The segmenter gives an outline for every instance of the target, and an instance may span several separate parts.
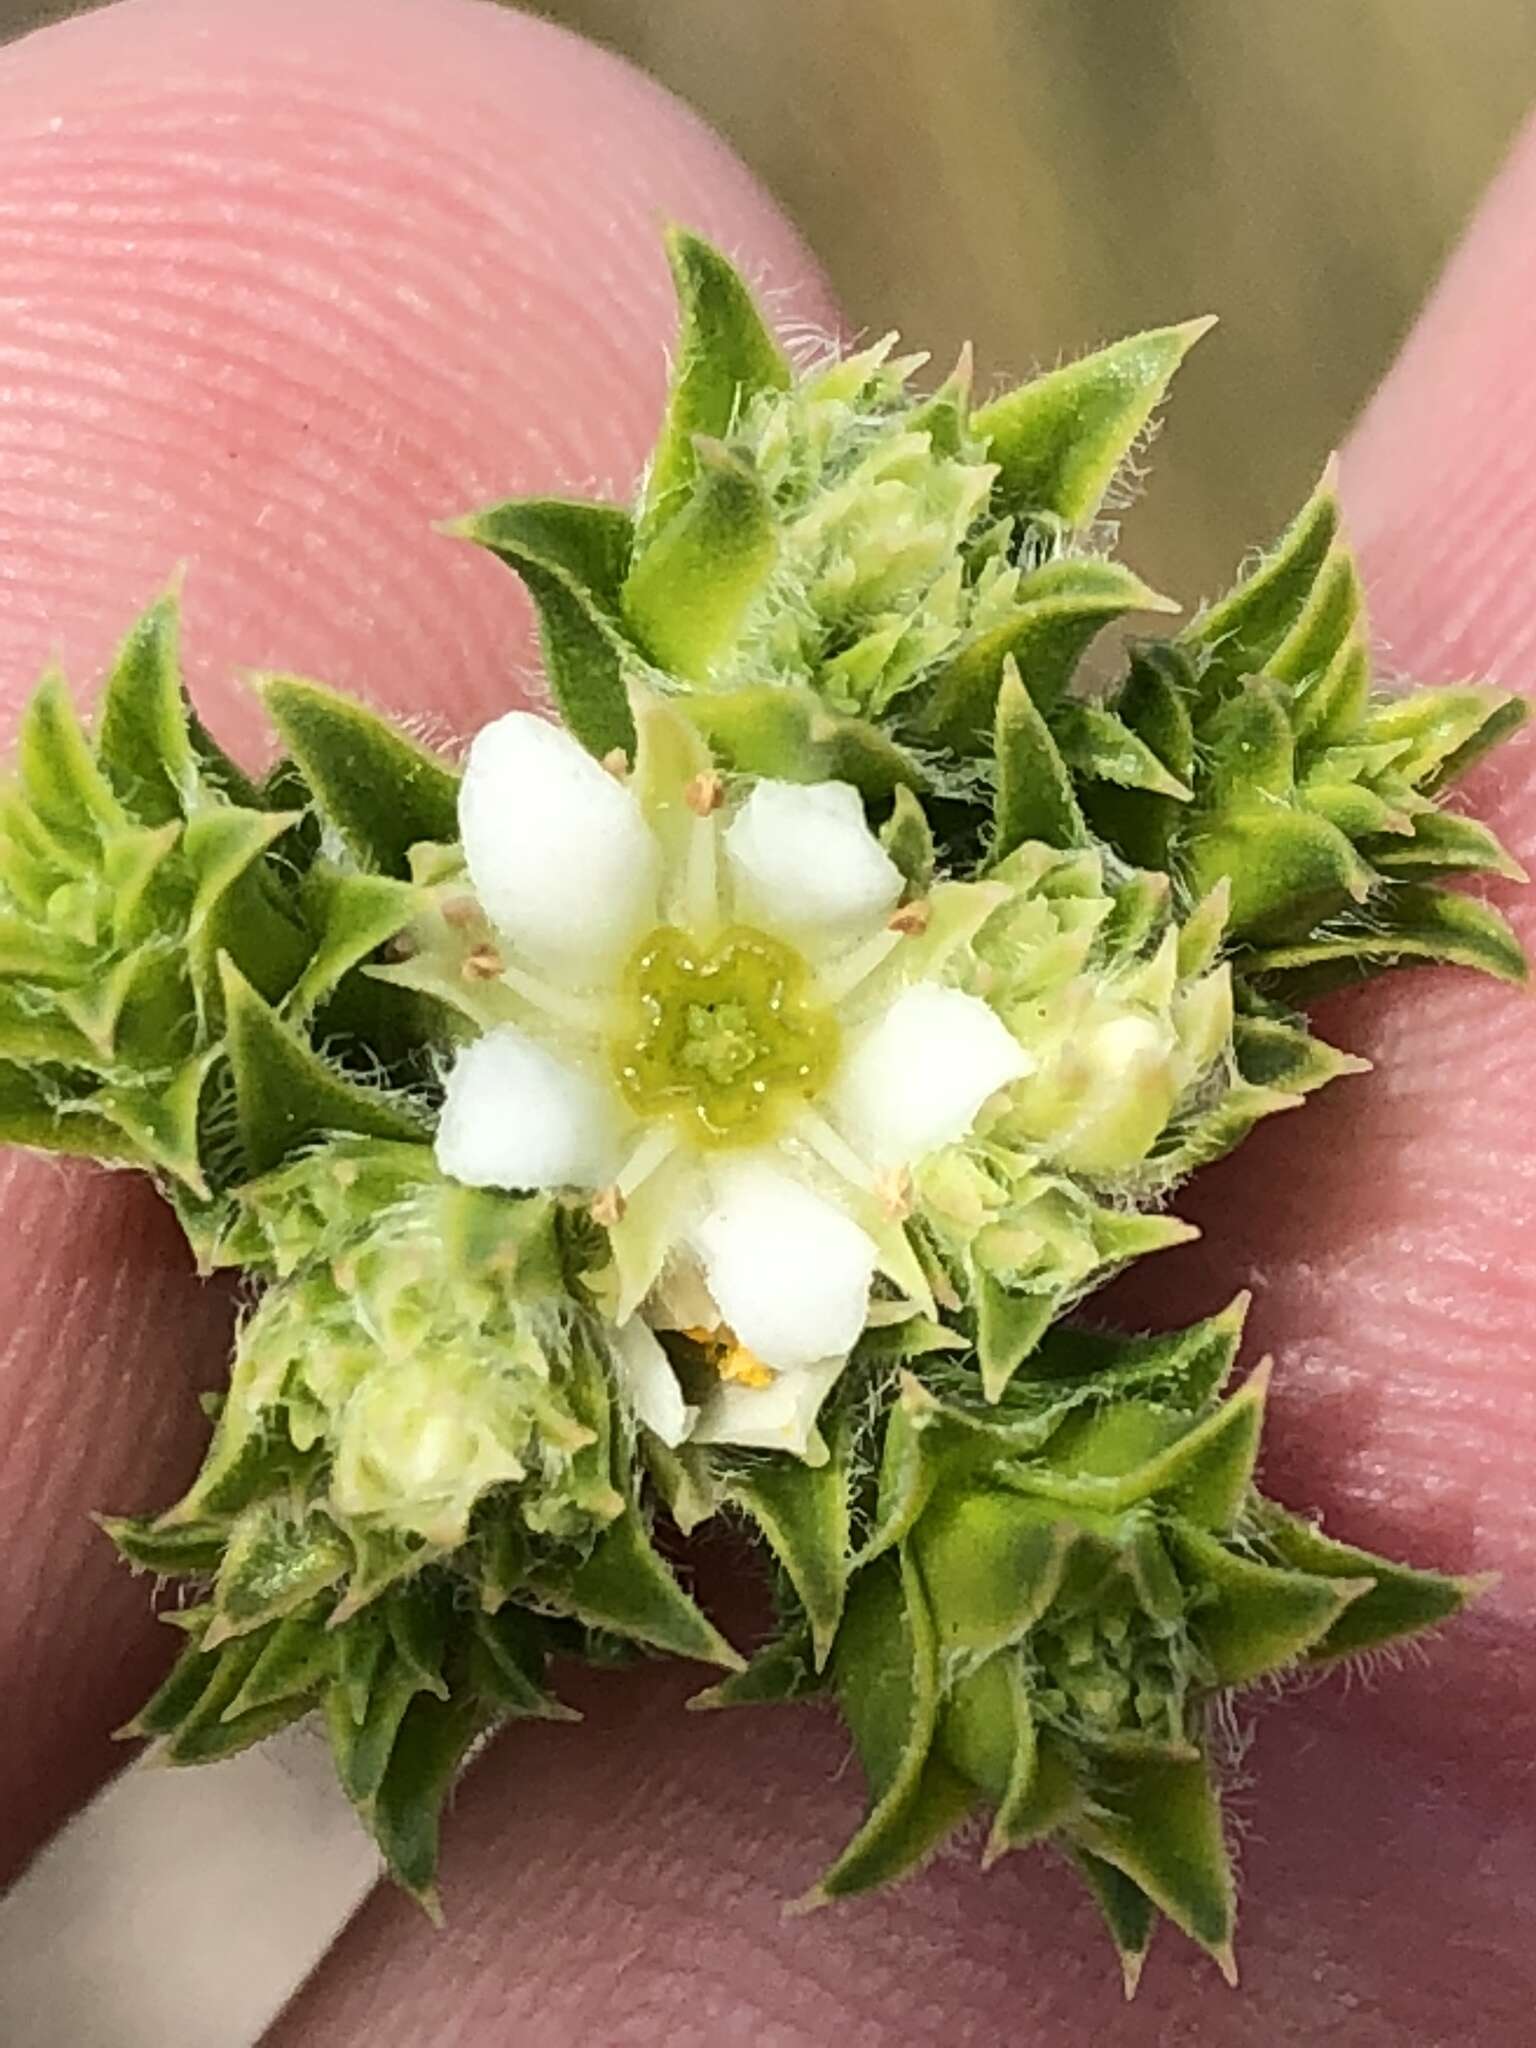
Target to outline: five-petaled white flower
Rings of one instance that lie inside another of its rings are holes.
[[[436,1155],[445,1174],[478,1187],[587,1191],[613,1242],[618,1361],[634,1411],[661,1439],[782,1449],[818,1459],[817,1411],[871,1316],[873,1281],[881,1273],[886,1316],[933,1304],[904,1226],[906,1169],[968,1133],[989,1097],[1028,1070],[1030,1059],[987,1003],[942,981],[945,959],[997,900],[985,885],[944,884],[922,903],[902,905],[903,877],[869,828],[853,787],[760,779],[726,787],[692,726],[653,697],[636,705],[641,740],[633,774],[595,760],[564,730],[530,714],[510,713],[480,731],[469,753],[458,810],[467,874],[498,943],[479,971],[493,984],[500,1019],[460,1052],[448,1075]],[[701,1368],[690,1406],[654,1329],[685,1331]]]

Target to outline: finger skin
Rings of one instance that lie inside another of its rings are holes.
[[[1382,1064],[1255,1139],[1243,1158],[1188,1193],[1208,1232],[1202,1261],[1160,1260],[1147,1288],[1168,1320],[1220,1302],[1246,1277],[1257,1283],[1256,1343],[1278,1354],[1268,1483],[1299,1506],[1325,1505],[1332,1529],[1448,1568],[1502,1568],[1505,1580],[1477,1614],[1378,1679],[1335,1680],[1259,1716],[1252,1758],[1234,1773],[1243,1867],[1242,1990],[1235,1999],[1165,1931],[1134,2009],[1123,2009],[1102,1934],[1048,1859],[1021,1857],[983,1880],[951,1859],[889,1897],[784,1923],[776,1908],[810,1881],[858,1817],[857,1783],[836,1728],[812,1712],[674,1719],[674,1679],[647,1673],[587,1680],[593,1720],[579,1731],[512,1729],[465,1786],[447,1830],[445,1936],[413,1935],[414,1908],[379,1892],[272,2035],[273,2047],[438,2040],[457,2048],[527,2037],[545,2044],[754,2041],[782,2048],[953,2042],[1224,2048],[1528,2042],[1536,1981],[1530,1489],[1536,1312],[1535,1005],[1467,977],[1422,974],[1330,1007],[1326,1027]],[[1490,464],[1509,482],[1536,453],[1525,380],[1536,321],[1536,137],[1529,139],[1345,463],[1381,632],[1401,667],[1433,676],[1483,669],[1516,688],[1529,684],[1536,553],[1528,484],[1501,497],[1484,490]],[[1525,742],[1479,786],[1518,852],[1536,852],[1532,751]]]
[[[185,565],[185,659],[200,705],[223,734],[250,743],[258,727],[234,671],[281,662],[460,733],[525,694],[534,670],[528,610],[513,577],[480,552],[433,534],[431,521],[512,492],[628,492],[655,430],[675,313],[657,228],[682,217],[736,252],[787,315],[827,324],[828,298],[799,242],[727,151],[690,115],[623,65],[532,19],[447,0],[273,0],[251,7],[140,0],[0,51],[0,385],[0,714],[9,719],[51,652],[82,685],[96,676],[136,610]],[[4,1168],[0,1191],[0,1882],[116,1759],[105,1735],[138,1704],[173,1643],[86,1513],[147,1510],[175,1498],[205,1433],[190,1390],[216,1378],[229,1341],[224,1296],[194,1286],[168,1220],[142,1185],[27,1160]]]

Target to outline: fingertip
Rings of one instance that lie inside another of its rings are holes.
[[[468,506],[522,493],[627,494],[655,433],[675,315],[661,223],[675,217],[729,249],[784,320],[830,324],[829,295],[801,241],[743,166],[696,116],[627,64],[545,22],[469,0],[272,0],[261,8],[209,10],[200,0],[129,0],[0,53],[0,171],[8,196],[0,237],[12,314],[0,345],[9,401],[0,417],[0,672],[14,700],[56,642],[79,679],[101,667],[132,611],[163,586],[169,564],[186,561],[186,658],[195,688],[220,693],[234,664],[299,668],[403,710],[434,709],[468,724],[533,686],[529,616],[513,578],[489,559],[430,531]]]

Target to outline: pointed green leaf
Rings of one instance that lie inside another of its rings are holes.
[[[1529,968],[1524,949],[1502,913],[1476,898],[1419,884],[1401,884],[1372,899],[1368,916],[1294,943],[1256,947],[1243,961],[1244,972],[1299,1000],[1334,984],[1388,968],[1440,964],[1469,968],[1518,986],[1527,982]]]
[[[284,1701],[303,1701],[306,1710],[317,1701],[322,1686],[332,1677],[336,1665],[338,1634],[327,1629],[319,1607],[287,1616],[272,1629],[234,1699],[223,1709],[220,1719],[226,1723],[240,1720],[243,1716]]]
[[[228,960],[223,963],[229,1058],[235,1086],[240,1133],[250,1174],[263,1174],[315,1140],[340,1133],[399,1140],[419,1139],[428,1133],[425,1119],[398,1097],[347,1079],[323,1060],[263,1001]]]
[[[1055,1599],[1075,1537],[1072,1525],[1062,1520],[1050,1504],[971,1484],[941,1488],[929,1503],[909,1541],[920,1568],[942,1659],[962,1651],[975,1658],[1018,1643]]]
[[[1299,613],[1282,639],[1266,659],[1265,674],[1299,688],[1321,680],[1351,641],[1361,623],[1363,598],[1353,558],[1346,545],[1336,544],[1326,557]]]
[[[545,1652],[531,1617],[507,1605],[494,1614],[478,1611],[473,1618],[476,1647],[482,1654],[474,1667],[480,1691],[494,1704],[499,1713],[517,1717],[566,1722],[580,1721],[581,1715],[551,1695],[544,1687]]]
[[[1266,1542],[1283,1564],[1296,1571],[1371,1586],[1351,1600],[1309,1653],[1312,1662],[1361,1653],[1410,1637],[1455,1615],[1476,1589],[1474,1582],[1407,1567],[1327,1537],[1317,1525],[1266,1501],[1260,1509],[1260,1525]]]
[[[1303,1027],[1264,1017],[1240,1016],[1234,1021],[1233,1042],[1237,1064],[1244,1081],[1254,1086],[1283,1091],[1289,1096],[1303,1096],[1344,1077],[1369,1072],[1371,1063],[1330,1046]]]
[[[394,1652],[401,1666],[414,1677],[418,1689],[446,1701],[450,1692],[442,1668],[447,1646],[451,1599],[445,1590],[418,1576],[399,1587],[384,1603],[385,1620]]]
[[[441,1918],[433,1888],[437,1868],[441,1809],[476,1740],[490,1727],[496,1717],[480,1702],[472,1698],[449,1701],[420,1696],[412,1700],[403,1719],[369,1815],[371,1829],[393,1879],[416,1898],[435,1921]]]
[[[1087,844],[1088,834],[1071,775],[1046,722],[1022,682],[1012,654],[1005,661],[997,699],[995,744],[996,770],[992,863],[1000,862],[1024,842],[1036,840],[1061,849]]]
[[[696,473],[689,492],[637,556],[623,589],[623,615],[636,641],[659,667],[695,682],[705,682],[715,661],[733,647],[748,610],[770,576],[779,550],[773,506],[753,467],[718,442],[701,436],[696,441]]]
[[[1227,1976],[1233,1976],[1231,1950],[1236,1894],[1222,1830],[1219,1802],[1206,1763],[1107,1757],[1102,1760],[1093,1789],[1094,1818],[1079,1821],[1074,1831],[1079,1846],[1122,1872],[1176,1925],[1214,1956]]]
[[[1229,931],[1232,937],[1261,939],[1301,932],[1368,897],[1375,878],[1349,840],[1332,825],[1303,811],[1273,805],[1229,810],[1194,830],[1183,852],[1188,885],[1202,894],[1224,881],[1230,885]]]
[[[704,1711],[741,1706],[784,1703],[813,1695],[822,1688],[823,1682],[815,1669],[809,1627],[801,1627],[771,1642],[754,1654],[745,1667],[692,1697],[686,1703],[689,1710]]]
[[[1519,728],[1530,714],[1526,700],[1490,687],[1416,688],[1401,696],[1372,706],[1362,728],[1361,739],[1368,744],[1397,743],[1405,748],[1393,767],[1412,787],[1433,796],[1459,779],[1473,763]]]
[[[719,251],[685,229],[669,228],[665,243],[679,302],[680,326],[675,349],[675,370],[664,419],[646,483],[641,521],[642,538],[648,539],[669,516],[696,472],[696,436],[726,437],[744,405],[761,392],[789,389],[791,371],[738,272]]]
[[[162,1530],[150,1519],[98,1516],[94,1519],[133,1569],[150,1571],[161,1577],[204,1576],[218,1567],[228,1535],[227,1525],[217,1522],[193,1522]]]
[[[903,877],[908,896],[924,897],[933,884],[936,862],[934,834],[922,806],[909,787],[901,785],[895,789],[891,814],[879,833],[881,844]]]
[[[541,1597],[583,1622],[681,1657],[739,1670],[742,1660],[687,1595],[654,1548],[639,1512],[631,1507],[604,1530],[588,1558],[567,1575],[546,1574],[536,1582]]]
[[[1136,1994],[1156,1924],[1156,1908],[1143,1890],[1123,1871],[1082,1849],[1073,1849],[1072,1859],[1102,1913],[1121,1963],[1125,1996],[1129,2002]]]
[[[1062,699],[1088,646],[1105,626],[1133,611],[1165,612],[1177,609],[1120,564],[1093,558],[1064,557],[1047,563],[1027,575],[1018,586],[1018,607],[1011,617],[967,643],[941,667],[927,687],[927,700],[916,722],[921,735],[966,754],[984,751],[992,744],[997,696],[1005,662],[1011,655],[1036,706],[1047,715]]]
[[[1381,840],[1365,849],[1371,864],[1390,880],[1431,882],[1452,874],[1487,872],[1522,883],[1528,878],[1524,869],[1505,849],[1495,834],[1478,820],[1447,811],[1429,810],[1414,816],[1412,836]]]
[[[337,1690],[354,1726],[361,1728],[367,1717],[369,1705],[382,1660],[393,1650],[382,1603],[367,1607],[345,1623],[327,1630],[335,1645]]]
[[[918,1572],[914,1564],[887,1557],[856,1575],[830,1666],[841,1708],[850,1728],[868,1786],[869,1807],[865,1820],[806,1903],[816,1903],[866,1890],[902,1875],[924,1859],[968,1813],[976,1796],[968,1782],[934,1750],[940,1695],[937,1642]]]
[[[306,876],[300,892],[301,906],[312,937],[313,949],[302,974],[287,994],[284,1005],[289,1014],[305,1018],[330,995],[345,976],[396,935],[409,923],[422,904],[420,894],[411,884],[376,875],[346,873],[319,861]]]
[[[811,690],[788,685],[763,685],[722,692],[698,692],[680,700],[680,707],[702,732],[723,766],[741,773],[770,776],[794,782],[847,781],[869,800],[889,798],[902,784],[921,792],[928,780],[917,760],[873,725],[829,710]]]
[[[125,1132],[85,1106],[75,1106],[59,1085],[51,1085],[39,1068],[0,1058],[0,1143],[93,1158],[106,1163],[137,1163],[137,1150]],[[6,1038],[3,1010],[0,1006],[0,1045]]]
[[[1168,1536],[1191,1593],[1190,1619],[1193,1636],[1218,1685],[1239,1685],[1291,1666],[1322,1640],[1351,1603],[1370,1592],[1375,1582],[1370,1577],[1330,1577],[1282,1568],[1231,1550],[1204,1531],[1175,1522]]]
[[[1077,529],[1093,520],[1120,467],[1149,422],[1187,351],[1214,323],[1208,318],[1143,332],[1033,380],[973,413],[970,428],[989,440],[989,459],[1000,466],[995,495],[1005,510],[1026,514],[1048,513]]]
[[[1293,721],[1299,747],[1309,753],[1319,745],[1347,741],[1356,734],[1369,704],[1371,673],[1369,653],[1360,626],[1346,638],[1323,671],[1298,692]]]
[[[142,614],[121,646],[101,697],[96,726],[96,748],[99,764],[127,809],[142,822],[156,826],[188,814],[194,801],[199,777],[181,681],[178,645],[178,604],[175,594],[165,595]]]
[[[452,840],[457,836],[458,774],[446,763],[417,745],[395,726],[359,703],[319,684],[289,677],[269,676],[260,683],[261,700],[283,742],[299,766],[320,807],[363,865],[400,878],[408,875],[408,849],[418,842]]]
[[[977,1349],[986,1400],[994,1403],[1000,1400],[1010,1381],[1060,1310],[1060,1293],[1012,1291],[990,1273],[979,1271],[975,1281]]]
[[[1218,706],[1200,731],[1206,756],[1201,777],[1200,809],[1213,812],[1262,800],[1285,801],[1294,787],[1294,741],[1287,694],[1265,678],[1254,678]]]
[[[815,1667],[819,1672],[827,1661],[841,1616],[848,1578],[851,1547],[851,1431],[845,1416],[827,1426],[829,1454],[825,1463],[816,1467],[771,1453],[730,1477],[728,1495],[749,1513],[791,1582],[811,1627]]]
[[[1113,712],[1096,705],[1069,699],[1058,706],[1052,718],[1052,733],[1067,763],[1083,779],[1112,783],[1119,788],[1144,792],[1186,803],[1192,794],[1189,785],[1168,771],[1159,755]]]
[[[568,581],[587,594],[598,608],[617,618],[633,551],[633,523],[626,511],[612,505],[550,499],[517,499],[493,505],[449,525],[449,533],[478,542],[515,567],[525,559]]]
[[[560,506],[550,501],[513,501],[459,521],[452,531],[487,547],[520,576],[536,607],[544,665],[554,703],[567,729],[599,760],[617,748],[632,758],[636,741],[627,692],[628,670],[637,663],[628,653],[617,620],[622,574],[627,572],[633,535],[626,517],[621,528],[593,518],[607,508]],[[430,836],[452,839],[454,830]]]
[[[163,1681],[129,1722],[116,1732],[115,1739],[152,1738],[166,1735],[181,1725],[207,1691],[221,1665],[220,1655],[204,1652],[195,1642],[181,1652]],[[260,1646],[251,1644],[248,1661],[254,1662]]]
[[[352,1559],[344,1539],[329,1518],[319,1512],[298,1513],[281,1497],[249,1508],[234,1524],[214,1588],[214,1619],[204,1640],[207,1648],[292,1613],[344,1577]]]
[[[342,1684],[333,1685],[324,1698],[325,1721],[339,1778],[352,1804],[366,1811],[385,1776],[401,1723],[418,1689],[416,1676],[390,1654],[385,1654],[372,1677],[365,1714],[360,1722],[355,1717],[350,1687]]]
[[[64,850],[80,859],[93,860],[103,830],[120,830],[128,820],[94,758],[62,676],[54,670],[43,678],[24,708],[17,733],[15,759],[22,790],[43,827]]]
[[[1330,463],[1317,487],[1275,545],[1224,599],[1198,616],[1179,638],[1200,659],[1200,688],[1206,702],[1221,695],[1245,677],[1261,674],[1302,614],[1333,547],[1340,525],[1334,466]]]

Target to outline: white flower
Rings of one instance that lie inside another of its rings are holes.
[[[612,1238],[618,1361],[635,1413],[665,1441],[727,1442],[823,1456],[815,1415],[867,1321],[877,1272],[914,1308],[933,1304],[902,1223],[904,1170],[969,1132],[988,1097],[1029,1070],[1030,1059],[984,1000],[940,982],[947,955],[970,935],[997,899],[984,885],[942,885],[925,904],[899,911],[903,878],[869,829],[853,788],[760,780],[729,801],[702,742],[678,713],[649,698],[636,704],[641,747],[632,778],[614,774],[561,729],[524,712],[504,715],[475,738],[464,775],[459,817],[468,876],[499,944],[476,964],[482,1032],[449,1072],[436,1155],[445,1174],[478,1187],[585,1190]],[[701,1365],[697,1405],[687,1405],[654,1328],[683,1330]]]

